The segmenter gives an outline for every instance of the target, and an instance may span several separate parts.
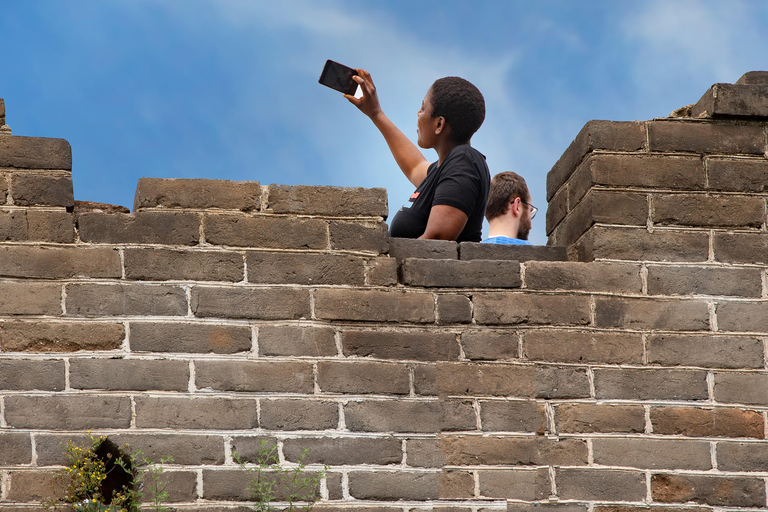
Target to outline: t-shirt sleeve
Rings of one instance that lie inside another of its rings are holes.
[[[446,163],[440,178],[437,184],[432,205],[445,205],[454,207],[461,210],[469,217],[478,205],[483,203],[482,198],[478,198],[481,188],[481,180],[477,167],[471,160],[471,156],[465,153],[460,153]]]

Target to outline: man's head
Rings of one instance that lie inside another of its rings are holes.
[[[527,240],[531,227],[531,197],[525,180],[515,172],[508,171],[496,174],[491,180],[485,216],[489,223],[498,223],[502,220],[509,220],[511,225],[517,225],[517,232],[506,234],[512,238]]]
[[[468,143],[473,135],[481,126],[485,117],[485,105],[483,96],[475,86],[466,80],[459,77],[445,77],[435,81],[430,88],[432,107],[432,118],[443,116],[451,131],[451,137],[454,142],[461,144]]]

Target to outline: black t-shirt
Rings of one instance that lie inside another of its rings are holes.
[[[411,196],[408,202],[400,208],[393,218],[390,227],[390,237],[417,238],[424,234],[431,209],[434,205],[448,205],[463,211],[468,217],[467,223],[457,239],[458,242],[467,241],[480,242],[482,238],[482,224],[486,207],[490,181],[490,173],[483,154],[466,144],[458,146],[451,151],[439,167],[436,162],[429,166],[426,177]]]

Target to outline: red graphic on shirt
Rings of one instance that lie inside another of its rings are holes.
[[[419,197],[420,193],[421,192],[416,191],[410,196],[410,200],[413,201],[414,201]]]

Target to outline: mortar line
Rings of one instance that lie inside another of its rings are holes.
[[[251,324],[250,328],[251,336],[251,352],[250,357],[259,358],[260,351],[259,332],[259,327],[255,324]]]

